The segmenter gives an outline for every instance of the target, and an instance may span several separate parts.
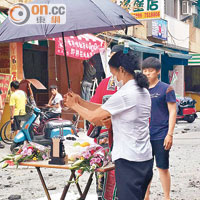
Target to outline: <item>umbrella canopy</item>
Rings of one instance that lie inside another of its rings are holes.
[[[19,26],[14,24],[7,18],[0,26],[0,42],[22,42],[36,40],[44,40],[49,38],[62,37],[63,39],[63,43],[65,58],[68,82],[68,87],[70,87],[69,73],[67,63],[67,58],[65,46],[64,36],[76,36],[81,34],[90,33],[97,33],[107,31],[124,29],[130,26],[142,24],[122,8],[109,0],[35,0],[29,4],[65,4],[66,8],[66,24],[27,24]]]
[[[7,17],[7,15],[2,12],[0,12],[0,25]]]
[[[14,24],[7,18],[0,26],[0,42],[22,42],[34,40],[43,40],[49,38],[56,37],[60,37],[63,35],[60,33],[64,33],[64,36],[76,36],[80,34],[91,33],[97,33],[105,31],[124,29],[127,27],[140,24],[136,19],[122,8],[109,0],[38,0],[40,1],[35,0],[29,4],[66,4],[66,24],[27,24],[19,26]]]
[[[64,37],[65,41],[66,53],[68,57],[70,57],[83,60],[87,60],[91,58],[93,56],[101,51],[104,51],[106,46],[106,42],[103,40],[91,34],[82,34],[84,35],[74,36]],[[63,41],[61,37],[59,38],[53,38],[52,40],[56,41],[55,42],[55,52],[57,55],[61,55],[64,56],[64,54]]]

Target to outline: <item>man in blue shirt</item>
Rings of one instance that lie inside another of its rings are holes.
[[[150,124],[150,138],[152,146],[153,154],[155,158],[157,167],[159,172],[160,179],[162,186],[165,200],[170,200],[170,183],[171,183],[169,170],[169,151],[172,145],[173,141],[173,133],[176,121],[176,99],[174,89],[169,85],[158,80],[158,76],[160,75],[161,65],[160,61],[154,57],[147,57],[143,62],[142,66],[143,72],[147,77],[149,81],[150,87],[149,85],[149,90],[151,97],[152,104]],[[146,194],[145,200],[149,200],[150,184]]]

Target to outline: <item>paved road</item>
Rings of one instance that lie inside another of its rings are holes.
[[[170,160],[170,169],[172,177],[172,189],[171,196],[173,200],[200,200],[200,117],[195,122],[191,124],[184,122],[180,122],[176,125],[173,148],[171,149]],[[17,194],[21,195],[23,200],[35,200],[41,198],[45,196],[36,172],[34,168],[20,167],[17,171],[14,167],[3,170],[0,170],[0,176],[1,180],[0,185],[0,200],[6,200],[12,194]],[[43,169],[42,171],[48,187],[56,190],[50,190],[51,194],[55,194],[55,200],[59,199],[57,194],[61,192],[61,188],[64,186],[66,178],[69,174],[69,171],[50,169]],[[154,175],[152,183],[151,192],[151,200],[162,200],[162,191],[157,172],[156,168],[154,168]],[[95,200],[95,182],[89,191],[91,200]],[[9,148],[7,145],[5,149],[0,149],[0,158],[7,154],[9,152]],[[71,200],[75,200],[75,194],[78,194],[74,185],[71,189],[73,198],[72,196],[67,199]],[[85,183],[88,175],[86,174],[80,179],[81,183]]]

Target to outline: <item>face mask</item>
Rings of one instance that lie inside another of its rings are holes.
[[[115,84],[117,87],[117,89],[120,89],[123,85],[123,80],[118,81],[116,76],[113,76],[113,81],[114,79]]]

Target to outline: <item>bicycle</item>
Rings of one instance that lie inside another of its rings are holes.
[[[9,129],[11,126],[11,120],[8,121],[4,124],[0,130],[0,134],[2,141],[6,144],[10,144],[8,145],[12,144],[14,138],[16,134],[17,133],[13,131],[9,131]]]
[[[12,130],[11,125],[11,120],[9,120],[1,127],[0,131],[0,135],[2,140],[5,144],[9,144],[9,145],[13,143],[14,137],[16,136],[17,132]],[[21,126],[19,127],[22,127],[23,123],[28,120],[28,118],[31,116],[28,114],[21,116]]]

